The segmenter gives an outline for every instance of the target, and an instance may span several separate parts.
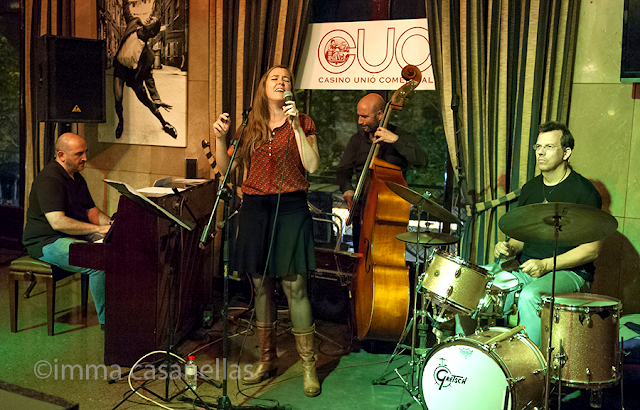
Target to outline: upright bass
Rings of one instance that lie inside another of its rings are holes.
[[[392,341],[397,341],[405,328],[408,314],[410,295],[408,269],[405,259],[405,243],[394,238],[397,234],[406,232],[410,213],[410,204],[394,193],[386,186],[385,182],[391,181],[407,187],[400,167],[376,158],[379,148],[378,144],[372,144],[368,157],[356,188],[349,214],[348,224],[356,214],[361,220],[361,231],[359,241],[359,252],[363,254],[358,263],[357,271],[351,283],[354,313],[358,340],[369,339]],[[405,99],[421,82],[421,73],[417,67],[409,65],[402,70],[402,76],[407,82],[395,92],[386,106],[380,125],[387,128],[391,110],[401,110]]]

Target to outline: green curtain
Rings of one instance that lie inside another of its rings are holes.
[[[498,228],[498,222],[525,182],[535,175],[534,153],[531,148],[537,137],[539,124],[550,120],[567,123],[580,0],[425,0],[435,85],[438,92],[449,151],[459,187],[458,203],[463,212],[463,236],[460,247],[460,257],[475,263],[483,264],[493,261],[493,246],[505,236]]]

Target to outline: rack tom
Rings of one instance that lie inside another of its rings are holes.
[[[438,250],[431,257],[426,271],[423,275],[421,284],[424,288],[429,298],[436,304],[462,314],[470,314],[478,308],[479,301],[485,294],[487,285],[489,281],[488,271],[481,267],[465,261],[444,251]]]

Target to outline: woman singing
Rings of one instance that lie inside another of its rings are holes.
[[[312,220],[308,207],[306,192],[309,186],[304,172],[312,173],[320,166],[315,125],[309,116],[298,112],[295,101],[285,101],[284,93],[293,89],[293,76],[286,67],[277,66],[270,69],[261,79],[256,91],[253,108],[249,115],[247,125],[238,148],[237,161],[249,167],[248,177],[242,184],[243,199],[239,217],[239,229],[232,265],[241,274],[250,274],[256,291],[255,313],[261,344],[261,358],[251,377],[244,379],[245,384],[257,384],[277,374],[276,330],[277,308],[274,295],[276,280],[280,279],[288,301],[297,349],[302,359],[304,392],[308,397],[320,394],[320,385],[316,374],[314,349],[314,326],[307,291],[307,274],[315,268]],[[222,170],[229,166],[230,157],[224,148],[229,127],[229,114],[224,112],[212,126],[216,142],[216,160]]]

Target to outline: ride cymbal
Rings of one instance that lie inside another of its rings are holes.
[[[448,211],[425,195],[420,194],[407,187],[401,185],[387,180],[385,183],[389,189],[408,202],[420,208],[428,214],[436,217],[445,222],[455,223],[459,224],[460,222],[457,217],[456,217]]]
[[[446,245],[456,243],[459,241],[459,238],[455,236],[447,234],[431,232],[405,232],[405,233],[396,234],[396,238],[404,242],[411,243],[422,244],[434,246]]]
[[[499,228],[507,235],[522,242],[538,244],[549,244],[554,242],[556,223],[560,228],[557,241],[559,246],[575,246],[603,239],[616,231],[618,224],[616,219],[611,215],[597,208],[585,205],[559,202],[532,204],[519,207],[506,213],[499,221]]]

